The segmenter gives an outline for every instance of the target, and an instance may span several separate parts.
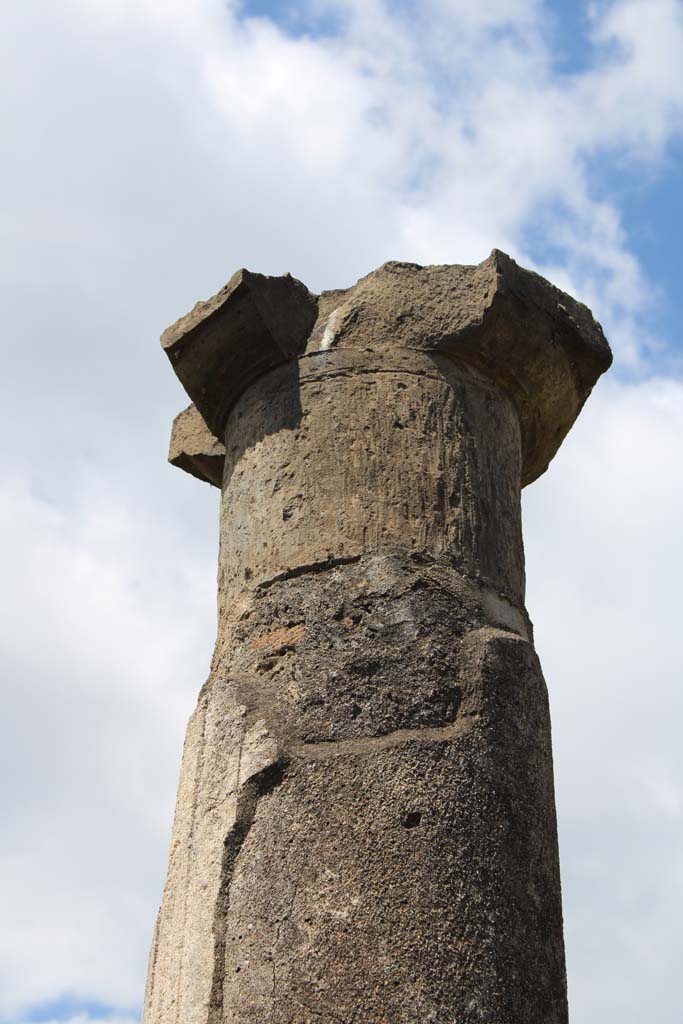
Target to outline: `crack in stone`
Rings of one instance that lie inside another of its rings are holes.
[[[332,557],[331,555],[326,559],[286,569],[270,578],[260,581],[257,585],[257,589],[267,589],[279,582],[299,577],[308,574],[325,572],[338,566],[359,563],[362,555]]]
[[[386,375],[418,377],[422,379],[429,379],[440,382],[444,379],[436,373],[431,374],[423,370],[412,370],[404,366],[376,366],[368,368],[361,365],[352,365],[327,369],[323,368],[304,371],[301,377],[301,385],[314,384],[327,380],[338,378],[350,378],[360,376]],[[312,352],[307,354],[306,358],[318,355],[327,355],[330,350],[321,350],[317,352]],[[405,349],[410,352],[426,354],[417,349]],[[345,349],[340,351],[346,352],[355,350]]]
[[[410,729],[401,729],[382,735],[342,740],[334,740],[306,743],[293,744],[287,748],[290,755],[312,760],[321,760],[349,754],[361,754],[383,749],[398,747],[411,742],[438,742],[455,738],[464,735],[471,730],[479,716],[477,712],[460,714],[455,721],[445,726]]]
[[[259,800],[271,792],[282,782],[286,766],[286,758],[280,757],[252,776],[244,784],[238,794],[235,822],[225,839],[220,874],[220,883],[215,905],[213,925],[214,946],[213,959],[213,974],[209,1000],[207,1024],[222,1024],[223,1014],[226,938],[231,887],[237,861],[255,818]]]
[[[511,629],[527,640],[531,640],[533,631],[524,607],[508,595],[492,587],[482,578],[472,578],[452,565],[444,566],[426,557],[423,564],[437,573],[430,581],[442,589],[446,589],[460,597],[464,594],[472,601],[479,604],[483,615],[489,620],[489,624]],[[347,556],[335,556],[331,554],[325,559],[288,568],[271,577],[260,581],[256,586],[256,590],[266,590],[279,583],[309,574],[319,574],[340,566],[359,564],[367,553]],[[455,588],[448,585],[447,575],[455,576],[457,581]],[[413,585],[412,581],[397,597],[402,597],[409,593]],[[422,561],[413,554],[413,560]],[[402,553],[394,552],[400,558]]]

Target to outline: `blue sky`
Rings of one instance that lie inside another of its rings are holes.
[[[618,150],[608,161],[597,157],[590,166],[591,188],[595,196],[611,198],[617,202],[630,248],[637,254],[659,292],[658,300],[648,317],[653,330],[673,346],[678,346],[678,241],[683,233],[683,145],[679,133],[672,133],[656,162],[620,157]],[[543,30],[548,46],[548,54],[558,75],[575,76],[601,60],[615,47],[599,47],[591,37],[592,20],[588,9],[598,9],[600,5],[577,2],[548,2],[543,5]],[[268,0],[244,0],[240,7],[242,18],[267,18],[290,36],[335,37],[344,20],[344,4],[311,5],[295,1],[279,3]],[[531,254],[541,262],[549,244],[545,234],[534,235],[533,228],[529,233]],[[420,6],[405,2],[387,3],[387,10],[410,16]],[[646,6],[642,6],[643,18],[647,18]]]
[[[5,611],[0,623],[0,675],[6,686],[2,749],[3,834],[0,838],[0,1024],[130,1024],[139,1014],[152,926],[163,884],[183,731],[208,667],[215,628],[216,494],[165,466],[168,430],[185,400],[157,345],[160,331],[244,265],[266,273],[292,272],[315,290],[346,286],[387,259],[473,263],[498,246],[590,304],[613,345],[615,360],[547,474],[523,494],[529,606],[550,691],[553,717],[570,995],[574,1024],[679,1024],[678,952],[683,944],[683,773],[678,606],[683,559],[679,522],[682,497],[683,378],[678,246],[682,234],[683,8],[679,0],[554,3],[537,0],[424,0],[417,6],[373,0],[303,0],[296,4],[210,0],[8,0],[2,41],[3,217],[3,472],[0,491]]]
[[[24,1017],[28,1024],[43,1024],[57,1020],[70,1020],[80,1016],[92,1019],[109,1019],[115,1012],[124,1018],[129,1017],[133,1020],[139,1012],[138,1006],[124,1007],[88,1000],[78,995],[61,995],[60,997],[45,1003],[31,1006]]]
[[[652,315],[657,328],[673,347],[681,351],[680,320],[680,255],[679,240],[683,235],[683,144],[678,140],[667,147],[665,158],[656,169],[636,169],[625,175],[622,183],[618,174],[613,173],[604,186],[621,195],[620,204],[630,244],[660,291],[660,301]]]
[[[651,353],[652,369],[679,358],[677,242],[683,228],[683,205],[681,178],[683,150],[679,130],[672,132],[654,158],[615,147],[609,152],[597,150],[586,166],[588,186],[594,199],[612,202],[618,211],[627,246],[645,268],[655,295],[642,314],[642,322],[663,348]],[[537,6],[537,22],[547,47],[547,56],[558,82],[573,78],[628,51],[628,44],[595,39],[594,32],[596,12],[607,10],[611,4],[548,2]],[[269,0],[246,0],[237,7],[241,19],[265,19],[293,38],[333,40],[342,34],[351,17],[350,6],[340,3],[273,2]],[[529,255],[540,264],[556,253],[546,227],[530,220],[525,235]],[[409,22],[420,17],[421,6],[407,2],[388,2],[384,10]],[[494,37],[515,36],[517,29],[513,4],[490,33]],[[452,92],[446,102],[457,101],[457,92]],[[647,8],[641,4],[642,18],[647,21]],[[436,20],[433,10],[425,15]]]

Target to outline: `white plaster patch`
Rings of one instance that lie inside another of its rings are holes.
[[[520,610],[491,590],[482,589],[481,596],[482,607],[487,618],[494,624],[511,630],[529,641],[529,637],[526,623]]]
[[[330,315],[327,319],[322,338],[320,348],[321,352],[328,350],[333,346],[342,316],[342,307],[337,307]]]

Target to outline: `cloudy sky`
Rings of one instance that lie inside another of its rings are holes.
[[[616,360],[547,474],[524,493],[529,605],[551,693],[572,1024],[680,1024],[683,875],[681,580],[683,573],[683,356],[679,248],[683,230],[683,3],[675,0],[252,0],[4,0],[0,38],[2,129],[2,474],[0,478],[3,602],[0,655],[3,686],[0,859],[0,1024],[131,1024],[138,1019],[153,920],[161,894],[184,726],[208,668],[215,627],[217,493],[164,463],[170,421],[185,401],[156,340],[165,326],[221,286],[239,265],[275,275],[289,270],[314,290],[347,286],[385,260],[478,263],[498,246],[590,304],[612,343]]]

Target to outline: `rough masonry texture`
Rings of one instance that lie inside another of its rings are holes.
[[[166,331],[161,341],[193,404],[174,421],[170,461],[222,489],[219,573],[219,631],[211,672],[188,727],[166,885],[152,945],[143,1021],[152,1024],[563,1024],[568,1020],[548,701],[525,604],[520,489],[544,472],[612,354],[589,310],[496,250],[479,267],[387,263],[348,290],[312,295],[299,281],[239,271],[224,289]]]

